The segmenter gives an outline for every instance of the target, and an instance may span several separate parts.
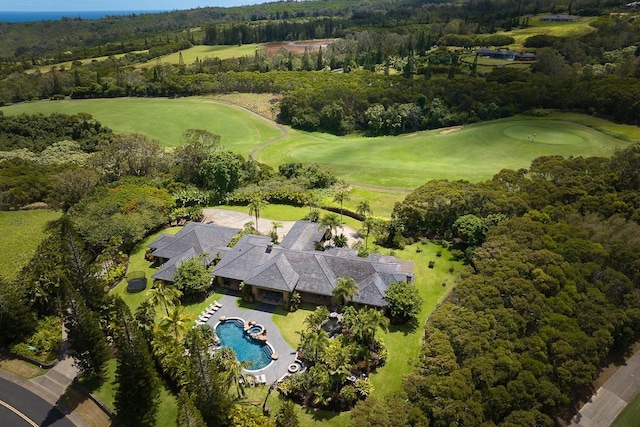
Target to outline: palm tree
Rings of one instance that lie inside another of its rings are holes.
[[[259,232],[259,227],[258,222],[260,215],[261,208],[262,209],[269,203],[261,197],[257,192],[251,198],[248,205],[248,211],[250,216],[254,215],[256,219],[255,225],[258,232]]]
[[[356,208],[356,213],[364,218],[363,221],[367,218],[372,215],[372,210],[369,201],[365,199],[358,203],[358,204]]]
[[[326,332],[322,329],[318,328],[310,331],[304,334],[304,344],[302,348],[313,354],[313,362],[317,363],[319,355],[323,354],[329,343],[329,338]],[[309,354],[304,356],[310,359]]]
[[[337,215],[333,213],[328,213],[322,217],[319,223],[319,228],[323,228],[328,229],[331,231],[333,237],[337,236],[337,229],[343,225],[342,219],[339,219]]]
[[[179,299],[182,295],[182,292],[174,286],[168,285],[161,281],[156,281],[153,288],[147,290],[148,300],[154,307],[160,305],[164,307],[168,317],[169,313],[169,308],[174,307],[179,303]]]
[[[278,243],[278,235],[277,231],[278,229],[283,227],[282,223],[277,221],[273,221],[271,222],[272,228],[272,232],[275,242],[273,243]]]
[[[304,321],[308,329],[319,329],[322,323],[328,318],[330,313],[328,309],[324,306],[316,307],[315,311],[307,315]]]
[[[332,340],[328,346],[323,359],[326,366],[327,372],[329,375],[331,384],[335,387],[334,390],[338,391],[350,373],[351,367],[350,360],[352,355],[349,347],[343,345],[339,340]]]
[[[171,334],[177,342],[181,342],[183,334],[189,330],[187,323],[194,319],[194,315],[185,313],[184,312],[185,308],[182,306],[175,306],[170,313],[162,318],[158,325],[159,329]]]
[[[365,250],[368,246],[368,238],[373,230],[375,225],[375,220],[373,217],[369,216],[364,219],[362,223],[363,228],[362,226],[361,232],[364,234],[365,238]]]
[[[246,379],[243,370],[250,367],[250,362],[241,362],[237,360],[235,352],[231,348],[223,347],[214,353],[216,358],[221,365],[222,371],[226,376],[226,380],[229,384],[233,383],[236,388],[238,399],[245,395],[244,385],[246,384]]]
[[[333,290],[333,295],[336,301],[341,308],[343,306],[356,295],[358,294],[358,286],[353,278],[337,278],[337,283]]]
[[[346,201],[350,200],[348,194],[351,190],[350,186],[345,185],[338,187],[335,193],[333,201],[340,203],[340,220],[342,223],[343,217],[343,202]]]
[[[372,350],[375,342],[375,334],[378,328],[381,328],[384,332],[388,331],[389,323],[389,319],[383,315],[381,311],[374,309],[368,309],[360,315],[361,320],[363,339],[365,344],[369,344],[371,350]]]

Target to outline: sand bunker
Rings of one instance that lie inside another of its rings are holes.
[[[444,135],[458,131],[462,129],[462,127],[453,127],[455,128],[451,128],[440,131],[439,134]]]

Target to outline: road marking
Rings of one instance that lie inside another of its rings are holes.
[[[33,427],[39,427],[39,426],[25,415],[15,408],[7,403],[1,400],[0,401],[0,405],[4,406],[5,407],[20,417],[26,422],[32,426]]]

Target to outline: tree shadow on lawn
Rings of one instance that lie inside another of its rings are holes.
[[[412,334],[416,332],[419,326],[419,322],[417,318],[413,318],[409,321],[401,324],[391,324],[388,329],[389,333],[393,333],[400,332],[405,336]]]
[[[305,407],[305,412],[310,415],[314,421],[328,421],[341,414],[340,412],[336,412],[327,410]]]

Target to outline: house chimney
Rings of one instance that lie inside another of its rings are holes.
[[[267,246],[266,253],[271,253],[273,246],[274,245],[273,242],[269,242]]]

